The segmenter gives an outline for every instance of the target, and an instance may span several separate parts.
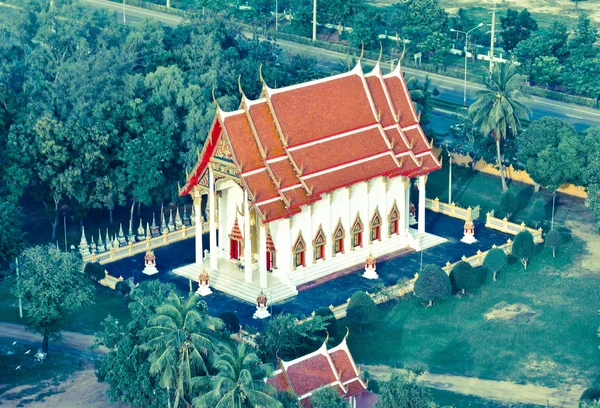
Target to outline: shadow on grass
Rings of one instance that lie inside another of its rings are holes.
[[[472,371],[474,367],[474,363],[471,344],[464,340],[460,339],[454,339],[448,343],[445,347],[432,352],[430,356],[432,362],[434,360],[436,365],[452,367],[460,367],[460,372],[464,373]]]

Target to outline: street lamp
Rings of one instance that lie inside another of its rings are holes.
[[[483,26],[485,24],[481,23],[480,24],[470,30],[466,31],[451,29],[449,30],[452,32],[462,33],[465,34],[465,39],[464,52],[465,56],[464,63],[464,97],[463,101],[464,107],[467,107],[467,57],[468,37],[469,33]]]

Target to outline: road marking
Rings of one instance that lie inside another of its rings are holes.
[[[584,118],[576,116],[570,114],[566,114],[566,116],[571,118],[583,120]]]
[[[446,89],[451,90],[455,90],[455,88],[442,85],[439,85],[438,88]]]

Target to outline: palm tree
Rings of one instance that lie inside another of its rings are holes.
[[[471,106],[468,111],[475,125],[479,127],[483,136],[491,135],[496,142],[497,160],[501,177],[503,192],[508,189],[502,164],[501,150],[500,143],[510,135],[515,136],[521,129],[521,120],[528,119],[531,114],[530,109],[516,99],[521,96],[520,85],[516,70],[513,65],[505,64],[497,64],[493,72],[489,74],[485,84],[487,89],[477,91],[477,100]]]
[[[217,371],[217,375],[196,377],[192,381],[195,390],[208,391],[193,400],[193,407],[198,408],[214,407],[219,408],[252,408],[256,407],[269,408],[278,408],[282,406],[274,397],[275,389],[263,380],[272,372],[270,364],[263,364],[253,350],[244,343],[238,343],[234,345],[225,344],[221,346],[221,353],[213,357],[213,368]]]
[[[190,396],[192,380],[195,376],[208,373],[205,361],[209,353],[219,351],[210,333],[211,330],[222,327],[222,321],[209,315],[199,305],[199,297],[193,293],[186,300],[172,292],[165,302],[157,308],[154,316],[149,319],[148,326],[142,331],[142,335],[147,341],[141,346],[145,349],[152,351],[148,359],[151,364],[150,369],[151,374],[160,376],[160,385],[168,390],[174,389],[174,407],[178,407],[181,400],[190,405],[185,396]]]

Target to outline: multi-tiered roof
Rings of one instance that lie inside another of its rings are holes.
[[[265,223],[290,216],[301,211],[301,207],[319,200],[326,193],[364,181],[383,176],[390,178],[398,176],[414,177],[438,170],[441,166],[422,130],[399,65],[389,74],[383,76],[378,63],[372,71],[365,75],[359,62],[353,71],[280,89],[272,89],[264,85],[261,99],[249,100],[243,94],[240,109],[229,113],[218,109],[208,138],[197,163],[179,195],[189,194],[196,185],[208,187],[208,162],[220,163],[223,171],[238,178]]]

